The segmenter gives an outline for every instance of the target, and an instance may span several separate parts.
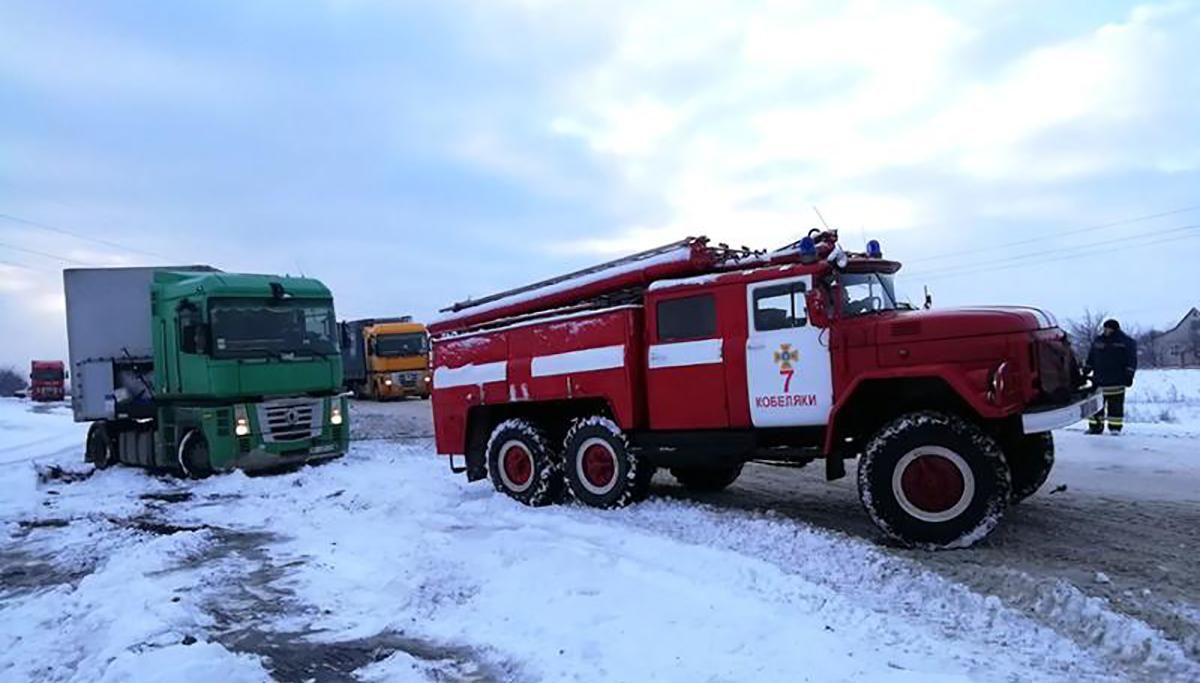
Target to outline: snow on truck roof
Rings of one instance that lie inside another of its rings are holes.
[[[813,269],[826,257],[835,256],[853,260],[851,268],[867,266],[896,269],[900,264],[861,254],[846,254],[837,245],[836,233],[829,232],[804,240],[809,244],[794,243],[772,252],[732,248],[724,244],[710,245],[707,237],[692,237],[616,260],[485,297],[460,301],[442,310],[443,315],[429,323],[428,328],[433,335],[459,334],[521,323],[527,320],[543,321],[556,315],[584,310],[588,312],[634,302],[644,291],[707,284],[726,276],[736,276],[738,270],[749,276],[770,267]]]
[[[442,310],[444,315],[429,324],[431,332],[438,333],[459,330],[495,320],[555,309],[567,308],[584,301],[629,290],[643,289],[658,279],[702,274],[725,264],[744,263],[760,257],[761,253],[744,249],[735,249],[723,244],[712,246],[706,236],[688,238],[616,260],[485,297],[458,302]]]
[[[624,304],[606,307],[577,309],[568,312],[502,319],[498,321],[496,325],[449,332],[434,338],[434,343],[466,342],[490,334],[509,331],[533,325],[576,324],[587,324],[585,319],[624,310],[633,310],[642,308],[641,304]]]

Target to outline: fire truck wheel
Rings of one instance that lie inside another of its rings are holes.
[[[521,419],[511,419],[499,424],[493,431],[487,444],[487,459],[490,478],[497,490],[526,505],[538,507],[556,503],[562,499],[563,487],[560,459],[550,447],[543,431],[531,422]]]
[[[675,479],[689,491],[700,492],[715,492],[723,490],[735,482],[742,472],[743,464],[738,463],[732,466],[712,467],[679,467],[671,468],[670,472]]]
[[[210,476],[213,472],[210,461],[208,444],[202,432],[198,429],[191,429],[184,434],[177,449],[177,458],[182,476],[199,479]]]
[[[860,499],[869,516],[886,535],[907,545],[931,550],[968,547],[986,536],[999,522],[1009,502],[1011,479],[1005,455],[996,441],[975,425],[958,417],[934,412],[919,412],[902,416],[887,425],[870,440],[859,462],[858,485]]]
[[[90,462],[98,469],[104,469],[110,466],[115,462],[113,442],[108,432],[107,426],[102,422],[95,422],[90,427],[87,435],[85,453],[85,462]]]
[[[564,441],[564,467],[567,486],[574,498],[589,506],[604,508],[618,508],[643,500],[647,497],[655,468],[631,452],[620,428],[607,417],[594,416],[575,420]]]
[[[1007,458],[1012,474],[1011,505],[1019,502],[1034,494],[1046,482],[1055,462],[1055,447],[1051,432],[1040,433],[1025,435],[1019,440]]]

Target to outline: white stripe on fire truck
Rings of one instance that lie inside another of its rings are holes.
[[[507,360],[480,364],[470,364],[456,368],[442,367],[435,368],[433,378],[433,385],[435,389],[439,389],[463,386],[480,385],[486,383],[507,381]]]
[[[531,376],[541,377],[619,368],[625,365],[625,345],[615,345],[534,357],[531,361]]]
[[[721,338],[695,341],[652,345],[649,350],[648,360],[650,369],[712,364],[721,363],[723,359]]]

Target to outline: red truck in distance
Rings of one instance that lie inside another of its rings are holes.
[[[489,477],[497,489],[532,507],[555,503],[569,495],[588,506],[619,507],[644,499],[656,468],[667,468],[684,487],[699,491],[719,490],[733,483],[749,460],[794,467],[822,459],[828,479],[844,477],[846,460],[857,460],[858,494],[868,515],[886,535],[905,544],[932,549],[970,546],[994,529],[1009,506],[1032,494],[1045,482],[1055,458],[1051,433],[1098,410],[1100,395],[1085,383],[1065,334],[1047,312],[1012,306],[919,311],[895,299],[894,279],[902,264],[886,259],[874,240],[865,253],[846,253],[829,230],[773,252],[733,249],[694,238],[496,295],[454,304],[432,325],[433,405],[437,450],[472,481]]]
[[[29,395],[31,400],[40,402],[61,401],[65,399],[65,387],[66,373],[63,361],[41,361],[33,360],[31,364],[30,384]]]

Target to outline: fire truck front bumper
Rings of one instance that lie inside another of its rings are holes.
[[[1094,391],[1068,405],[1026,412],[1022,414],[1023,433],[1030,434],[1050,431],[1068,426],[1082,420],[1086,419],[1099,412],[1103,406],[1103,397],[1099,391]]]

